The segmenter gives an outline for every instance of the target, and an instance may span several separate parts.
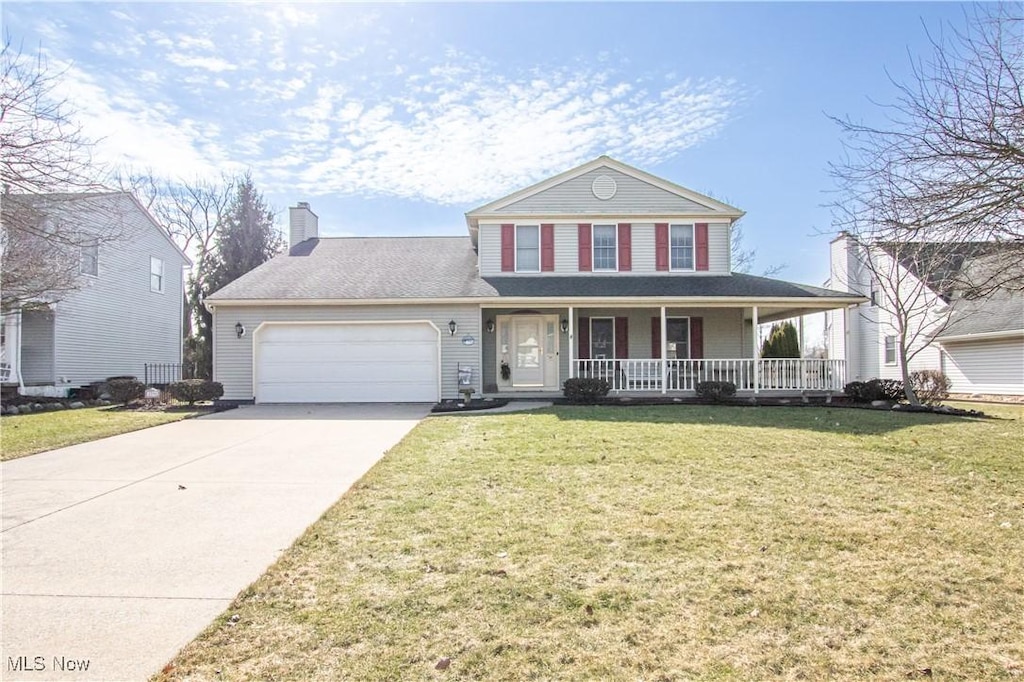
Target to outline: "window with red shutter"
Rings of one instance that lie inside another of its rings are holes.
[[[708,238],[708,223],[695,223],[696,260],[696,270],[701,271],[707,271],[709,267]]]
[[[631,223],[618,223],[618,267],[619,271],[631,271]]]
[[[661,271],[665,271],[669,270],[669,227],[667,223],[657,223],[655,226],[656,270]]]
[[[502,272],[513,272],[515,268],[515,241],[514,232],[515,226],[512,224],[501,224],[501,268]]]
[[[591,224],[578,224],[578,270],[581,272],[590,272],[592,268],[591,226]]]
[[[554,235],[554,224],[541,224],[541,270],[547,272],[552,272],[555,268]]]

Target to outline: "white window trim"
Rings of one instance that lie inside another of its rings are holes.
[[[79,250],[79,275],[95,279],[99,277],[100,270],[99,253],[99,243],[91,245],[80,245]],[[95,272],[84,272],[83,267],[84,262],[83,251],[86,248],[95,248],[96,256],[95,260],[96,264]]]
[[[618,223],[599,223],[591,225],[591,271],[596,272],[618,272],[620,264],[619,252]],[[609,227],[613,227],[613,231],[615,246],[615,268],[597,268],[595,255],[596,247],[595,231],[597,227]]]
[[[165,283],[166,275],[166,269],[164,260],[155,256],[151,256],[150,273],[150,292],[164,294],[166,289]],[[153,277],[155,273],[153,272],[154,261],[160,263],[160,288],[158,289],[153,288]]]
[[[528,224],[515,224],[514,229],[514,272],[537,273],[542,271],[543,246],[541,240],[541,228],[540,224],[526,223]],[[536,228],[537,236],[537,270],[526,270],[520,269],[518,257],[518,233],[520,227],[532,227]]]
[[[669,272],[696,272],[696,267],[697,246],[696,243],[696,232],[694,223],[670,223],[668,233],[668,250]],[[692,250],[692,267],[688,268],[680,268],[672,266],[672,232],[674,227],[689,227],[691,236]]]
[[[615,317],[591,317],[589,321],[590,328],[589,341],[589,347],[588,349],[591,361],[596,359],[593,345],[594,339],[593,324],[595,320],[608,320],[611,322],[612,336],[612,342],[611,357],[605,357],[604,360],[615,360],[617,345]]]
[[[667,335],[667,323],[676,320],[687,320],[687,337],[686,341],[687,345],[687,357],[682,359],[688,360],[692,358],[692,326],[690,320],[692,316],[666,316],[666,336],[665,340],[666,346],[665,352],[667,357],[668,348],[666,347],[669,342]],[[677,357],[676,360],[681,359]]]
[[[897,364],[898,360],[899,350],[896,341],[896,335],[885,335],[883,338],[883,362],[885,366],[893,366]],[[893,361],[888,361],[888,350],[887,345],[890,338],[893,340]]]

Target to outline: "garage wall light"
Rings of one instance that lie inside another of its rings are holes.
[[[235,329],[237,338],[242,338],[245,334],[246,331],[244,326],[240,322],[236,322]]]
[[[486,329],[488,333],[494,333],[495,329],[495,321],[492,319],[488,319],[486,323]]]
[[[453,320],[452,320],[448,323],[448,327],[451,337],[455,335],[457,331],[457,323]]]

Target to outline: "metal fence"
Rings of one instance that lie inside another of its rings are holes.
[[[167,384],[186,379],[194,378],[194,371],[191,365],[179,363],[148,363],[144,365],[145,378],[144,376],[144,383],[148,386],[166,386]]]

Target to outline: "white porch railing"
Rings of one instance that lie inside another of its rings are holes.
[[[814,359],[724,359],[666,360],[664,374],[661,359],[580,359],[575,361],[575,376],[602,378],[608,381],[613,391],[662,392],[664,380],[664,391],[694,391],[698,383],[705,381],[728,381],[734,383],[739,391],[841,391],[845,383],[845,361]]]

